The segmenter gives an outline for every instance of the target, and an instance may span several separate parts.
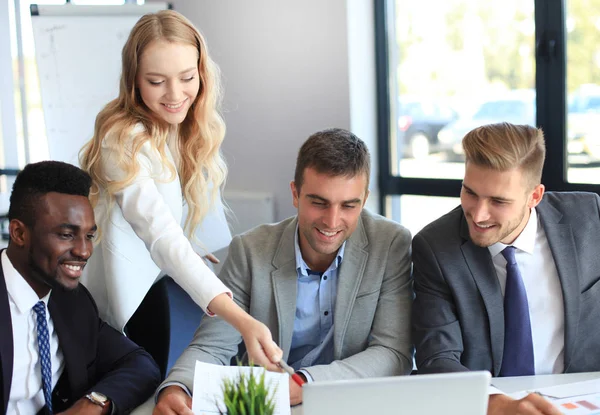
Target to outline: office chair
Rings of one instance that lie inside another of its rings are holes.
[[[168,366],[171,335],[170,314],[170,308],[168,292],[168,283],[169,277],[163,277],[153,285],[138,308],[125,327],[125,331],[128,337],[137,344],[145,349],[153,358],[159,366],[162,381],[166,376]]]

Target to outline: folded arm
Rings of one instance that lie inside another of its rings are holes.
[[[459,372],[468,370],[460,361],[463,350],[463,342],[460,324],[457,315],[453,297],[437,261],[435,254],[427,241],[421,234],[417,234],[413,240],[413,271],[415,298],[413,309],[413,333],[416,349],[416,361],[419,373]]]
[[[156,364],[149,354],[109,325],[98,318],[98,334],[97,353],[95,361],[97,382],[88,390],[105,394],[111,401],[113,414],[127,413],[147,400],[153,393],[160,381],[160,373]]]

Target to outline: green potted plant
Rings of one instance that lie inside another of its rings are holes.
[[[258,377],[255,373],[255,368],[251,367],[249,373],[241,373],[237,379],[224,379],[222,387],[227,414],[232,415],[273,415],[275,407],[274,396],[275,390],[271,390],[265,381],[265,374],[264,370]]]

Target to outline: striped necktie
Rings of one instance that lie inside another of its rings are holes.
[[[42,384],[46,405],[51,415],[53,413],[52,406],[52,373],[50,351],[49,336],[46,315],[46,309],[44,301],[39,301],[33,308],[37,316],[37,330],[39,354],[42,378]]]

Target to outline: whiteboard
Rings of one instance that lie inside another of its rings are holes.
[[[31,14],[36,58],[48,145],[50,158],[78,165],[78,154],[82,146],[93,137],[95,117],[108,102],[117,97],[121,70],[121,52],[131,29],[143,14],[168,8],[168,3],[152,3],[145,5],[128,4],[115,6],[51,5],[31,5]]]

